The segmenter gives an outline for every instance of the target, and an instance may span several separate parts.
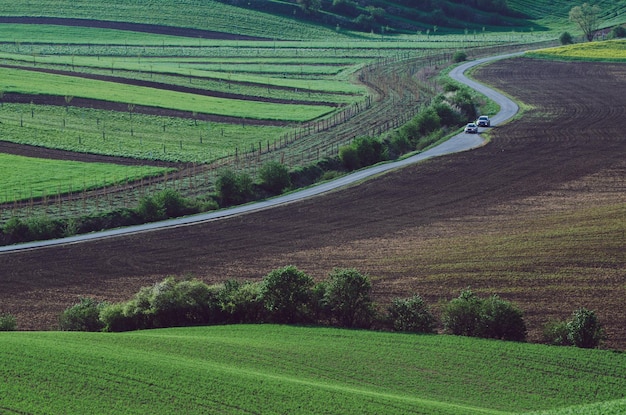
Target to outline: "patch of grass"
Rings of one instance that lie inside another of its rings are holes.
[[[555,59],[573,61],[595,61],[618,62],[626,62],[626,40],[611,40],[609,41],[581,43],[552,48],[538,50],[526,53],[526,56],[548,59]]]
[[[170,413],[182,411],[189,414],[219,411],[229,413],[359,413],[499,414],[532,410],[549,410],[566,406],[603,403],[620,399],[626,384],[626,355],[604,351],[575,349],[447,336],[422,336],[364,331],[264,325],[254,326],[242,325],[158,330],[120,334],[86,333],[0,333],[0,344],[7,359],[0,369],[1,377],[13,380],[4,384],[3,407],[15,411],[34,413]]]
[[[160,174],[169,169],[146,166],[125,166],[101,163],[85,163],[70,161],[63,161],[48,159],[40,159],[4,154],[0,153],[0,175],[2,179],[2,192],[0,196],[0,202],[7,202],[54,195],[61,193],[82,191],[122,182]]]

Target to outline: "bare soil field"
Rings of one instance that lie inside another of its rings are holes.
[[[591,63],[561,63],[519,58],[495,62],[477,70],[475,77],[506,92],[526,105],[525,117],[490,130],[490,142],[478,150],[441,158],[399,170],[350,188],[286,206],[224,220],[77,244],[0,255],[0,311],[16,314],[21,330],[43,330],[55,327],[59,312],[86,296],[113,301],[127,300],[142,286],[149,285],[169,275],[198,277],[210,283],[227,279],[258,280],[274,268],[292,264],[322,280],[334,267],[354,267],[372,276],[375,300],[383,306],[392,298],[420,294],[437,309],[439,300],[455,298],[465,286],[482,295],[497,294],[518,304],[524,310],[531,341],[540,339],[541,326],[551,318],[566,318],[581,305],[597,311],[608,337],[604,347],[626,349],[626,311],[622,305],[626,292],[626,135],[623,130],[626,117],[626,65]]]

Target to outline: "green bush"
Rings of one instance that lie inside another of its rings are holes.
[[[234,280],[227,280],[218,294],[218,304],[224,316],[224,321],[230,323],[260,323],[266,321],[266,310],[261,293],[261,284],[256,282],[248,282],[240,283]]]
[[[477,332],[477,337],[499,339],[513,341],[524,341],[526,337],[527,331],[522,312],[510,302],[503,300],[496,295],[494,295],[486,299],[482,300],[479,325]]]
[[[1,314],[0,315],[0,331],[13,331],[17,330],[17,322],[16,318],[12,315],[7,313],[3,313]]]
[[[526,336],[526,328],[521,311],[511,303],[501,299],[495,295],[485,299],[478,298],[471,290],[467,289],[462,291],[459,297],[449,302],[443,309],[442,318],[445,330],[452,334],[473,337],[491,338],[515,341],[523,341]]]
[[[468,336],[472,337],[477,335],[479,325],[481,309],[481,301],[469,288],[462,291],[459,297],[450,301],[443,309],[442,314],[442,320],[445,331],[451,334],[456,335]]]
[[[167,218],[165,209],[159,201],[153,196],[148,195],[143,197],[140,201],[136,209],[137,214],[141,218],[143,222],[153,222],[165,219]]]
[[[8,237],[12,243],[17,243],[30,241],[30,231],[28,225],[21,220],[17,217],[11,217],[5,224],[3,228],[3,233],[8,236]]]
[[[424,302],[422,298],[417,294],[412,297],[403,299],[394,299],[391,305],[388,309],[388,314],[392,325],[395,330],[405,332],[432,333],[435,331],[436,321],[428,306]]]
[[[10,218],[5,224],[3,228],[3,233],[9,237],[11,243],[18,243],[39,240],[43,240],[59,238],[64,235],[64,223],[59,220],[55,220],[45,216],[36,216],[23,221],[17,217]]]
[[[221,200],[223,205],[241,204],[251,200],[253,193],[253,183],[251,177],[245,173],[238,174],[229,169],[225,169],[219,174],[216,183],[216,189],[218,196]]]
[[[310,313],[312,294],[311,288],[315,285],[313,279],[305,273],[299,270],[294,266],[289,266],[272,271],[265,277],[261,285],[260,293],[271,322],[290,324],[311,322],[311,317]]]
[[[342,327],[368,328],[372,324],[374,317],[374,311],[373,302],[371,298],[371,284],[369,278],[354,269],[335,269],[330,275],[325,288],[323,303],[332,320]]]
[[[559,40],[562,45],[566,45],[573,44],[573,38],[571,34],[569,32],[565,31],[559,36]]]
[[[378,139],[364,136],[356,138],[352,144],[352,145],[356,150],[359,163],[361,167],[372,165],[384,160],[382,143]]]
[[[542,335],[544,343],[557,346],[569,346],[574,345],[570,339],[568,325],[566,321],[551,321],[544,325]]]
[[[291,180],[288,168],[284,165],[275,161],[271,161],[264,164],[259,170],[260,186],[267,191],[273,194],[280,194],[291,185]]]
[[[603,331],[601,326],[594,311],[588,310],[585,308],[581,308],[574,311],[571,320],[567,323],[568,335],[569,340],[576,346],[582,348],[594,348],[598,346],[603,337]]]
[[[65,331],[80,331],[95,332],[100,331],[106,326],[100,319],[100,313],[102,309],[106,307],[106,303],[95,300],[91,298],[81,298],[79,302],[63,311],[59,318],[59,329]]]
[[[461,51],[456,51],[453,55],[452,60],[454,61],[452,62],[458,63],[463,62],[467,60],[467,55],[465,52]]]
[[[348,146],[344,146],[339,149],[339,157],[343,165],[346,169],[350,171],[355,170],[361,167],[357,151],[355,147],[350,145]]]
[[[610,37],[614,39],[621,38],[625,38],[626,36],[626,29],[623,25],[619,25],[614,27],[611,31]]]

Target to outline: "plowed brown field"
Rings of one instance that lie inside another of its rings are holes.
[[[531,339],[539,339],[541,327],[549,318],[566,318],[580,305],[597,311],[608,335],[607,347],[626,349],[626,236],[626,94],[626,65],[591,63],[559,63],[518,58],[493,63],[478,70],[474,75],[530,106],[522,119],[492,129],[490,143],[478,150],[442,158],[396,171],[354,187],[290,205],[225,220],[79,244],[0,255],[0,311],[15,314],[22,329],[47,329],[55,326],[58,313],[85,295],[113,301],[126,300],[140,288],[170,275],[193,275],[213,283],[229,278],[257,280],[274,268],[292,264],[322,280],[335,267],[354,267],[372,276],[375,298],[382,305],[391,298],[419,293],[436,307],[438,300],[456,297],[461,289],[469,286],[481,295],[495,293],[518,304],[525,311]]]

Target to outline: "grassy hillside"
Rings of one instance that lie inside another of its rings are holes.
[[[480,340],[447,336],[423,336],[333,329],[262,325],[258,326],[239,326],[158,330],[120,334],[88,333],[0,333],[3,362],[0,371],[3,410],[31,414],[54,413],[212,413],[352,413],[497,414],[552,410],[564,407],[592,404],[592,408],[624,408],[623,396],[626,389],[626,355],[610,352]]]

